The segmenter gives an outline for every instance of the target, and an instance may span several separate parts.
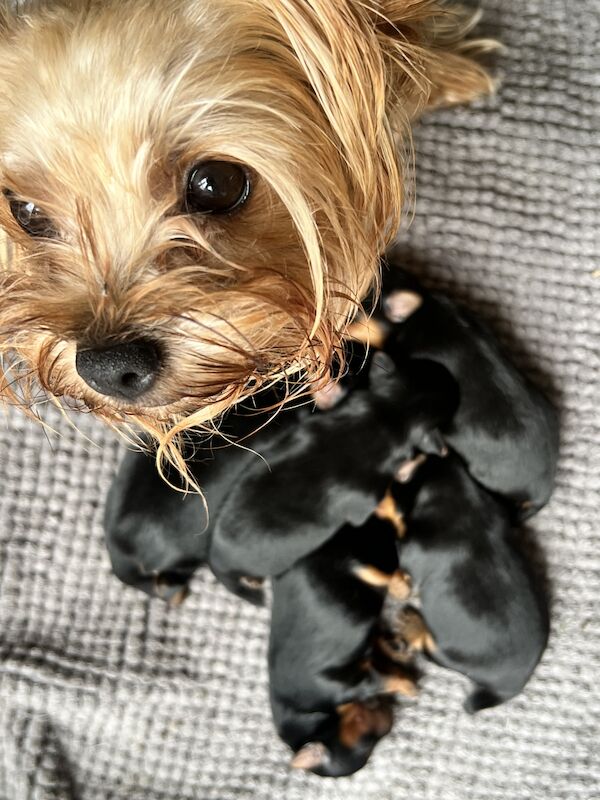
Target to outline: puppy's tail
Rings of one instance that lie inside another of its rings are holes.
[[[468,714],[473,714],[484,709],[496,706],[510,699],[514,695],[510,694],[502,695],[483,687],[478,687],[475,691],[466,698],[464,702],[463,707]]]

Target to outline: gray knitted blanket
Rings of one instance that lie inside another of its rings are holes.
[[[85,438],[50,408],[44,417],[61,435],[53,435],[11,413],[0,431],[0,800],[437,800],[590,800],[600,798],[600,260],[599,221],[600,203],[600,9],[596,0],[486,0],[483,32],[499,37],[509,48],[497,61],[503,84],[497,97],[474,108],[433,114],[418,130],[418,206],[413,226],[400,235],[399,253],[426,281],[467,302],[487,319],[522,368],[550,393],[563,412],[562,457],[554,499],[524,533],[551,589],[553,622],[550,648],[525,693],[506,705],[471,719],[460,709],[466,683],[460,676],[428,667],[420,699],[400,705],[393,734],[381,743],[368,766],[352,778],[334,781],[289,771],[288,753],[273,731],[267,702],[265,661],[268,614],[233,598],[204,571],[194,579],[191,598],[179,609],[169,609],[120,584],[111,574],[101,531],[102,502],[122,451],[111,433],[86,415],[75,420]]]

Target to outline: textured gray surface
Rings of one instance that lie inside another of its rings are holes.
[[[553,594],[553,632],[548,652],[526,692],[508,705],[471,720],[459,708],[465,685],[459,677],[430,668],[419,700],[398,712],[394,734],[382,743],[368,767],[351,779],[328,781],[288,772],[286,751],[272,732],[266,697],[265,650],[268,616],[233,599],[205,573],[196,578],[190,600],[176,612],[121,586],[109,572],[100,525],[103,498],[121,450],[111,435],[87,416],[77,419],[82,430],[100,446],[90,445],[52,411],[46,415],[63,436],[49,438],[14,414],[0,432],[0,800],[281,800],[390,800],[409,796],[413,800],[589,800],[600,797],[600,611],[600,381],[599,269],[600,155],[599,125],[600,27],[597,0],[487,0],[485,25],[510,48],[498,63],[505,83],[497,98],[474,109],[436,114],[419,129],[419,199],[415,223],[402,238],[401,253],[437,285],[468,301],[490,321],[520,363],[550,390],[563,411],[563,451],[553,503],[531,525],[531,537],[540,547]]]

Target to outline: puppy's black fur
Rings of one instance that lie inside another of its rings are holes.
[[[252,602],[262,603],[262,591],[244,584],[242,577],[260,578],[280,574],[330,538],[345,523],[360,525],[368,518],[383,495],[396,468],[416,451],[439,452],[443,445],[436,429],[451,417],[457,402],[456,384],[444,368],[431,362],[413,360],[399,372],[387,356],[378,353],[368,371],[369,386],[359,382],[342,404],[324,414],[305,407],[283,411],[253,435],[247,435],[269,419],[269,412],[241,411],[228,417],[223,431],[231,440],[243,439],[244,447],[215,447],[207,459],[191,463],[195,478],[204,491],[209,516],[200,501],[183,500],[154,474],[154,465],[141,454],[128,454],[109,495],[105,520],[106,537],[116,573],[124,580],[154,594],[148,573],[189,571],[206,559],[217,577],[231,590]],[[161,545],[158,530],[169,516],[175,521],[171,530],[163,529],[165,542]]]
[[[449,445],[462,456],[472,476],[488,489],[510,499],[515,506],[517,518],[523,520],[535,513],[547,503],[553,489],[559,445],[559,426],[556,412],[547,399],[515,368],[501,351],[494,337],[475,317],[440,294],[427,292],[414,278],[393,264],[385,273],[381,306],[376,318],[388,329],[385,350],[396,360],[402,362],[407,358],[431,359],[446,367],[459,384],[460,400],[458,410],[444,434]],[[422,298],[421,306],[403,321],[390,325],[389,318],[394,319],[394,297],[399,292],[414,292]]]
[[[369,388],[356,387],[342,404],[325,413],[305,413],[278,442],[278,450],[272,450],[267,464],[256,459],[233,484],[215,514],[209,560],[212,570],[233,591],[240,593],[240,576],[264,577],[278,575],[326,541],[345,523],[362,525],[383,496],[396,469],[417,451],[438,452],[445,447],[437,429],[451,417],[457,403],[455,383],[445,369],[431,362],[413,360],[398,371],[388,357],[377,353],[369,370]],[[242,589],[242,594],[252,601],[252,592]],[[257,601],[261,593],[254,593]]]
[[[399,543],[400,566],[409,573],[420,597],[422,614],[436,645],[429,655],[441,665],[465,674],[475,682],[477,689],[466,699],[465,708],[470,713],[506,701],[521,691],[541,657],[547,642],[549,621],[546,602],[517,546],[506,507],[472,479],[458,457],[452,454],[444,459],[429,457],[409,484],[393,486],[393,496],[405,517],[408,535]]]
[[[345,525],[333,538],[272,581],[273,601],[269,656],[271,706],[276,727],[283,740],[298,754],[291,763],[325,776],[350,775],[365,764],[378,740],[390,731],[392,720],[389,705],[379,695],[391,688],[368,660],[385,593],[362,582],[355,574],[356,566],[371,565],[390,575],[398,568],[392,525],[373,517],[360,529]]]
[[[128,451],[111,486],[106,503],[104,521],[106,543],[114,573],[123,582],[174,604],[184,597],[188,582],[197,566],[207,560],[209,540],[205,532],[206,514],[201,498],[195,494],[177,492],[159,476],[154,458],[145,453]],[[177,476],[171,473],[168,478],[177,485]]]
[[[113,570],[119,579],[151,595],[170,601],[180,599],[194,571],[208,560],[212,529],[208,520],[213,520],[233,484],[252,468],[258,457],[247,449],[246,442],[249,438],[265,458],[269,458],[273,449],[277,449],[280,438],[287,436],[289,428],[295,425],[300,412],[296,409],[284,409],[274,420],[269,409],[277,399],[275,391],[262,394],[263,411],[252,406],[243,407],[227,416],[221,427],[223,438],[215,437],[208,441],[190,441],[184,455],[188,458],[193,474],[203,487],[205,503],[197,494],[179,492],[160,477],[153,456],[149,453],[134,451],[127,452],[113,481],[107,497],[104,518],[105,538]],[[181,479],[173,469],[166,476],[174,486],[184,489]],[[236,447],[228,443],[242,440],[242,446]]]

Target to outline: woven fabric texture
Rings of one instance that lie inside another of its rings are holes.
[[[549,649],[526,691],[507,705],[470,719],[460,708],[466,682],[459,676],[429,666],[418,701],[400,704],[393,734],[381,743],[368,766],[354,777],[334,781],[289,771],[287,750],[273,733],[267,700],[265,667],[268,614],[236,600],[203,571],[193,581],[191,598],[176,611],[121,585],[111,574],[102,539],[101,520],[104,497],[123,449],[110,432],[87,415],[75,418],[83,436],[50,406],[43,414],[59,437],[11,412],[0,432],[0,800],[367,800],[591,800],[600,797],[600,410],[600,219],[600,17],[596,0],[485,0],[483,32],[500,38],[507,48],[496,64],[503,85],[495,98],[468,109],[434,113],[417,130],[418,198],[415,222],[399,236],[398,255],[430,283],[465,301],[487,319],[521,367],[548,390],[562,411],[562,455],[554,499],[524,532],[552,594],[552,634]]]

